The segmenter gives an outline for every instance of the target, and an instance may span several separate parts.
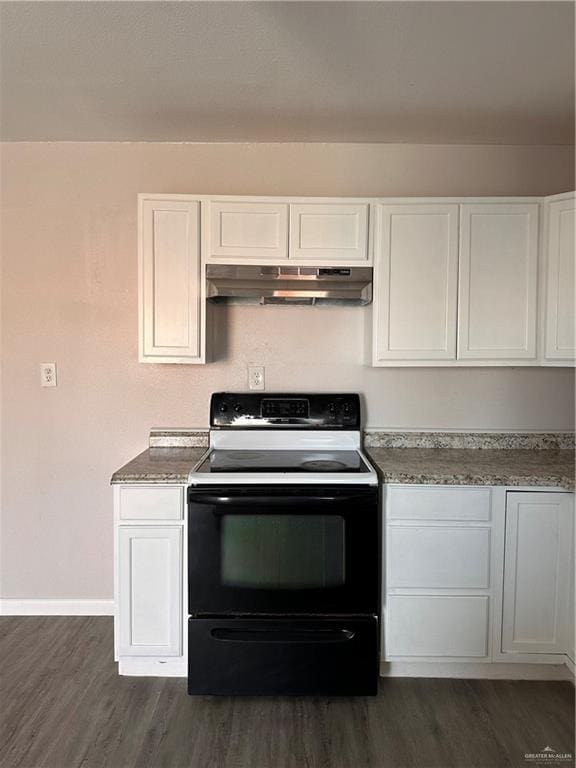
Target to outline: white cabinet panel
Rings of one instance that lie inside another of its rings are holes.
[[[538,205],[527,203],[499,203],[495,204],[466,204],[461,207],[458,331],[458,358],[463,359],[486,360],[531,360],[536,358],[536,297],[538,234]]]
[[[566,652],[573,663],[576,663],[576,649],[575,645],[576,637],[575,614],[575,566],[574,533],[574,525],[575,523],[574,516],[572,513],[571,518],[571,523],[569,560],[568,583],[568,605],[566,623],[566,635],[565,646]]]
[[[564,360],[573,361],[576,357],[576,346],[575,263],[576,257],[575,234],[575,218],[576,196],[572,195],[569,199],[547,202],[547,241],[546,245],[547,265],[546,318],[545,351],[545,358],[551,360]]]
[[[488,589],[490,585],[490,528],[474,527],[416,527],[390,526],[387,533],[388,571],[388,589]]]
[[[120,486],[119,491],[119,519],[124,520],[181,520],[183,515],[184,501],[184,489],[179,486],[168,487],[139,485],[140,486]]]
[[[305,203],[307,204],[291,204],[290,209],[290,259],[329,260],[337,262],[366,262],[368,258],[368,205],[347,203],[325,204]]]
[[[479,487],[412,486],[392,486],[387,489],[386,502],[387,516],[389,520],[452,521],[489,521],[490,517],[491,492],[489,488]]]
[[[288,204],[277,203],[219,201],[210,201],[209,206],[209,244],[208,258],[223,258],[271,260],[285,259],[288,255]]]
[[[182,530],[180,526],[119,526],[118,531],[118,579],[119,656],[179,656],[182,652],[182,584],[183,572],[182,549]]]
[[[178,362],[203,363],[203,336],[202,329],[203,317],[201,295],[199,225],[200,203],[187,201],[142,199],[140,210],[140,283],[139,296],[140,318],[140,362]]]
[[[385,641],[386,658],[399,656],[414,657],[442,657],[479,658],[488,656],[488,614],[489,598],[485,596],[447,596],[399,595],[387,597],[387,615]]]
[[[375,245],[374,348],[374,363],[390,360],[455,360],[456,352],[457,273],[458,265],[458,205],[419,204],[415,205],[382,205],[377,207],[377,232]]]
[[[568,602],[573,509],[573,495],[568,493],[512,492],[507,494],[502,651],[506,652],[533,653],[563,653],[565,650],[569,609]]]

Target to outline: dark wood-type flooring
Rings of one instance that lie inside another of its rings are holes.
[[[184,679],[133,678],[119,677],[113,659],[112,620],[107,617],[5,617],[0,619],[1,711],[0,767],[5,768],[177,768],[187,766],[198,768],[361,768],[452,768],[529,766],[523,755],[549,746],[563,752],[574,752],[574,690],[570,682],[486,681],[411,679],[382,679],[379,697],[354,699],[280,698],[189,698]]]

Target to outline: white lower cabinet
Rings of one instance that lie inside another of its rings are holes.
[[[573,634],[570,587],[570,573],[573,567],[573,495],[568,493],[524,492],[511,492],[507,494],[505,549],[502,647],[504,653],[565,654],[573,644]]]
[[[491,653],[491,614],[494,586],[491,556],[494,532],[490,488],[454,486],[389,486],[386,490],[386,498],[384,635],[385,660],[419,661],[434,660],[489,661]]]
[[[184,549],[183,486],[120,486],[115,488],[115,549],[116,553],[115,616],[115,634],[116,658],[120,664],[120,672],[126,674],[174,674],[174,664],[180,665],[176,673],[183,669],[185,660],[184,592],[185,554]],[[129,525],[125,520],[128,499],[131,518]],[[157,522],[149,519],[152,509],[158,515]],[[179,522],[166,523],[170,515]]]
[[[574,660],[574,497],[573,493],[464,486],[393,485],[385,487],[385,559],[383,601],[383,660],[389,662],[482,662],[563,663],[567,657]]]

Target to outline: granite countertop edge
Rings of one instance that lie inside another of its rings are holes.
[[[200,446],[196,447],[154,447],[146,449],[112,474],[111,485],[132,484],[184,484],[188,482],[189,475],[199,464],[207,452],[207,447]]]
[[[461,474],[445,475],[432,473],[428,474],[418,474],[395,472],[387,472],[378,467],[381,479],[384,484],[411,484],[434,485],[465,485],[516,487],[535,487],[558,488],[571,492],[575,491],[575,481],[567,476],[521,475],[481,475]]]
[[[497,450],[492,453],[498,455],[498,466],[494,468],[484,465],[491,460],[487,452],[469,449],[367,448],[366,453],[378,471],[381,481],[386,484],[478,485],[493,486],[560,488],[571,492],[575,491],[574,466],[574,453],[566,450],[516,451]],[[111,485],[132,484],[186,484],[192,471],[196,468],[207,452],[207,447],[148,448],[113,474],[111,480]],[[456,465],[453,470],[445,468],[447,458]],[[508,468],[500,465],[508,463]]]

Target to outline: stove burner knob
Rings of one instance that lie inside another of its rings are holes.
[[[243,406],[240,404],[236,404],[234,407],[234,411],[239,414],[242,413],[243,409]]]

